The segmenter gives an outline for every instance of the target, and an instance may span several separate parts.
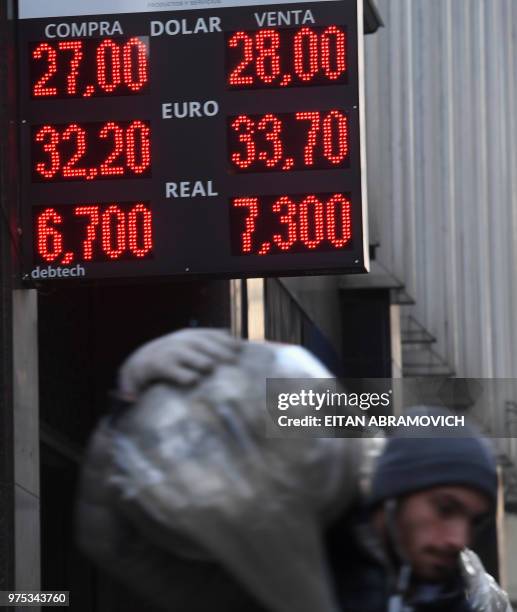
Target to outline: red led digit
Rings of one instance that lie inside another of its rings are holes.
[[[99,134],[100,137],[104,139],[109,138],[111,134],[113,141],[113,149],[105,161],[100,165],[100,174],[106,176],[112,176],[123,175],[125,170],[124,166],[120,165],[113,165],[113,162],[121,157],[124,151],[124,130],[114,122],[109,122],[104,125]]]
[[[319,169],[341,167],[346,163],[349,155],[349,118],[345,112],[335,109],[328,111],[299,111],[292,113],[257,115],[243,115],[228,118],[229,157],[235,172],[243,172],[286,171],[304,169]]]
[[[273,205],[273,211],[279,213],[285,208],[286,213],[280,216],[279,221],[285,225],[286,225],[287,237],[284,237],[279,234],[273,234],[273,240],[275,243],[281,250],[286,251],[290,249],[297,240],[297,228],[295,219],[296,213],[296,204],[287,196],[281,196]]]
[[[298,253],[314,251],[332,251],[347,247],[352,240],[352,208],[350,199],[342,193],[328,194],[312,194],[303,195],[249,196],[231,200],[231,208],[246,207],[250,211],[244,232],[242,230],[243,222],[242,215],[235,214],[235,210],[230,210],[230,216],[232,239],[232,253],[261,256],[278,253]]]
[[[242,73],[253,60],[254,56],[253,51],[253,40],[246,32],[240,31],[239,32],[235,32],[228,42],[228,46],[232,48],[237,48],[240,44],[242,48],[243,57],[241,61],[231,72],[229,78],[229,84],[233,86],[253,85],[253,77],[250,75],[243,75]]]
[[[93,258],[93,243],[97,238],[97,227],[100,221],[99,205],[90,205],[88,206],[79,206],[74,208],[74,214],[77,216],[84,216],[89,217],[89,223],[86,229],[86,236],[83,242],[83,259],[90,262]]]
[[[315,76],[319,69],[318,35],[308,27],[303,27],[297,33],[294,38],[294,65],[297,76],[303,81],[310,81]]]
[[[55,209],[49,208],[43,211],[38,217],[36,226],[37,246],[37,252],[46,262],[52,262],[56,260],[63,251],[63,238],[61,232],[57,230],[54,226],[62,223],[62,217]]]
[[[101,229],[102,243],[102,247],[105,254],[111,259],[118,259],[126,249],[126,224],[124,212],[116,205],[112,203],[102,214]]]
[[[314,195],[309,195],[304,199],[300,205],[299,217],[300,235],[301,240],[308,249],[316,249],[325,238],[324,209],[322,202]]]
[[[127,164],[130,169],[137,174],[141,174],[149,168],[151,159],[150,146],[150,128],[143,122],[138,120],[132,122],[126,131],[126,152]],[[138,140],[138,155],[136,144]]]
[[[333,25],[325,29],[321,36],[321,63],[325,76],[331,80],[336,80],[346,72],[346,36],[344,31]]]
[[[335,194],[329,200],[326,207],[326,216],[327,238],[335,248],[342,248],[350,241],[352,233],[351,224],[351,204],[348,198],[341,194]]]
[[[296,112],[296,120],[309,121],[310,125],[307,134],[307,140],[304,149],[304,162],[306,166],[312,166],[314,163],[314,151],[317,141],[317,136],[320,129],[320,113],[317,111],[312,111],[308,112]]]
[[[259,159],[265,162],[266,166],[271,168],[276,166],[283,156],[283,146],[281,138],[282,124],[281,120],[272,114],[267,114],[258,122],[258,130],[265,132],[264,136],[266,140],[272,143],[272,154],[268,156],[268,153],[263,151],[259,153]]]
[[[133,91],[139,91],[148,81],[148,70],[147,47],[139,38],[133,37],[125,43],[123,50],[123,72],[125,84]]]
[[[61,40],[29,44],[32,96],[36,98],[50,97],[67,98],[88,98],[95,96],[141,94],[149,84],[149,47],[146,43],[147,37],[124,37],[112,37],[97,39]]]
[[[255,44],[258,54],[255,61],[257,76],[265,83],[271,83],[277,79],[280,73],[280,59],[279,55],[280,37],[278,31],[271,29],[257,31],[255,38]]]
[[[111,203],[71,205],[63,204],[50,207],[37,207],[34,215],[35,257],[44,262],[55,262],[66,265],[78,260],[89,262],[97,261],[112,262],[122,260],[141,260],[150,256],[153,248],[152,225],[152,212],[147,202],[115,202]]]
[[[130,251],[137,257],[141,258],[147,255],[151,250],[153,245],[152,232],[152,217],[151,212],[143,203],[137,203],[128,214],[128,239]]]
[[[238,134],[238,138],[245,146],[245,155],[239,152],[233,152],[231,158],[233,163],[240,168],[247,168],[256,160],[256,150],[253,137],[254,133],[254,121],[245,115],[240,115],[232,122],[231,126]]]
[[[61,161],[58,149],[59,139],[59,133],[56,129],[49,125],[44,125],[37,133],[35,137],[36,142],[43,143],[43,149],[49,156],[49,163],[39,162],[36,165],[36,171],[46,179],[52,179],[59,170]]]
[[[328,161],[335,165],[340,163],[345,159],[348,154],[348,117],[341,112],[336,110],[332,110],[324,117],[323,124],[323,149],[324,155]]]
[[[77,91],[77,79],[79,71],[79,66],[83,58],[83,41],[60,41],[58,44],[60,51],[71,51],[72,53],[70,64],[70,71],[67,77],[67,94],[72,95],[76,95]]]
[[[33,91],[33,96],[38,97],[42,97],[57,96],[57,87],[50,87],[45,85],[51,77],[57,73],[57,52],[50,44],[43,42],[36,47],[33,52],[33,59],[42,59],[45,55],[48,65],[47,70],[38,81],[34,84]]]
[[[149,172],[151,165],[151,129],[146,121],[135,120],[130,123],[126,121],[121,125],[112,121],[103,124],[97,123],[76,123],[60,126],[45,125],[35,127],[33,139],[33,154],[36,158],[34,169],[37,181],[40,177],[46,180],[91,180],[101,177],[111,178],[129,175],[144,176]],[[42,156],[40,152],[40,146],[46,155]]]
[[[121,83],[121,56],[120,49],[116,42],[110,39],[105,39],[99,46],[96,53],[97,65],[97,77],[99,86],[107,93],[113,92]]]
[[[86,135],[85,130],[76,124],[70,124],[62,134],[62,141],[68,141],[74,139],[76,146],[76,151],[67,163],[63,164],[62,173],[63,177],[68,178],[86,177],[88,172],[86,168],[80,168],[76,167],[76,163],[86,154]]]
[[[327,85],[339,82],[346,82],[347,62],[347,37],[345,28],[335,25],[330,25],[325,27],[313,26],[305,26],[294,29],[279,29],[265,28],[252,32],[240,31],[229,34],[226,51],[227,63],[230,67],[228,81],[229,88],[254,88]]]
[[[255,225],[258,214],[258,198],[254,197],[235,198],[232,203],[234,207],[245,207],[249,209],[249,213],[246,219],[245,229],[241,234],[242,253],[250,253],[252,250],[252,236],[255,229]]]

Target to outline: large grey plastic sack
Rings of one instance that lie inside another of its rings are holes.
[[[300,347],[247,343],[236,365],[221,366],[191,389],[182,389],[158,383],[145,392],[136,405],[114,422],[105,419],[94,434],[85,463],[78,507],[79,540],[86,551],[103,566],[162,605],[185,612],[228,604],[216,580],[206,581],[206,562],[215,562],[270,612],[334,612],[337,608],[330,585],[321,536],[323,524],[341,511],[356,497],[360,465],[364,469],[363,441],[337,438],[283,439],[265,437],[265,378],[322,378],[331,376],[316,359]]]

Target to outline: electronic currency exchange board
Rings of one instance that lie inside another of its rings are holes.
[[[101,279],[201,275],[232,277],[360,271],[367,269],[362,111],[362,0],[330,0],[263,3],[241,0],[178,0],[153,2],[145,0],[20,0],[18,18],[21,179],[22,266],[26,279]]]

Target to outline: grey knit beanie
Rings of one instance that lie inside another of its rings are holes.
[[[467,424],[460,428],[440,427],[426,428],[428,437],[424,437],[413,427],[399,427],[387,443],[384,451],[378,459],[373,477],[369,502],[372,506],[386,499],[438,486],[453,485],[461,485],[471,487],[483,493],[495,504],[497,493],[497,476],[495,456],[487,440],[472,426]],[[419,406],[404,414],[419,415],[451,416],[452,412],[440,407]]]

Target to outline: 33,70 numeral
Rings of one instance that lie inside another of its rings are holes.
[[[299,111],[294,113],[257,115],[240,115],[230,119],[230,158],[233,166],[238,172],[271,170],[282,171],[312,168],[324,168],[343,167],[349,160],[349,116],[341,110],[334,109],[327,111]],[[296,144],[292,144],[293,136]]]

